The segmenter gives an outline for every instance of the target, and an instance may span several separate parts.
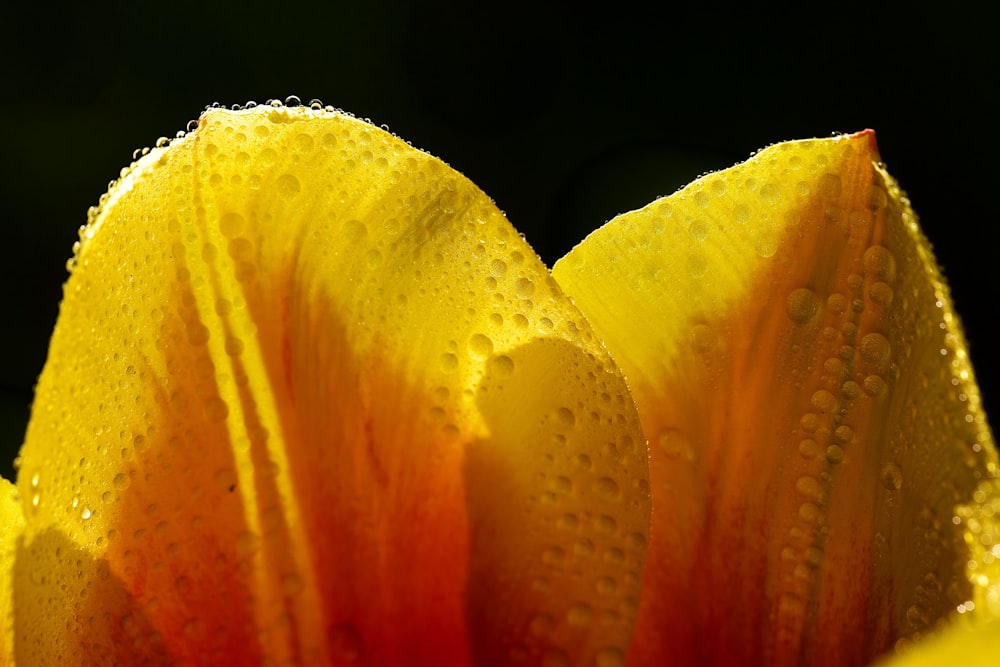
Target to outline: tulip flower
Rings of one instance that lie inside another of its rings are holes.
[[[329,107],[250,106],[205,111],[194,130],[144,153],[112,185],[83,228],[19,463],[17,486],[4,482],[0,504],[0,665],[514,665],[867,664],[898,651],[903,664],[929,664],[956,647],[985,662],[996,650],[1000,612],[997,456],[946,287],[905,197],[881,166],[872,132],[781,144],[605,225],[549,270],[483,192],[448,166],[380,129]]]

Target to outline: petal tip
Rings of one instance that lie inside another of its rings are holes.
[[[868,142],[868,148],[871,152],[875,161],[877,162],[881,162],[880,152],[877,144],[876,133],[872,128],[867,128],[848,135],[849,138],[856,139],[865,138]]]

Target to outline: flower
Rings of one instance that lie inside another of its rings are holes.
[[[196,131],[146,153],[112,186],[83,229],[20,461],[17,488],[6,485],[0,507],[3,522],[0,655],[19,664],[615,665],[865,663],[961,615],[982,620],[950,623],[967,647],[987,640],[1000,609],[995,568],[996,453],[944,284],[903,195],[878,163],[872,133],[776,145],[743,164],[610,222],[548,271],[488,198],[463,176],[385,132],[333,109],[262,106],[205,112]]]

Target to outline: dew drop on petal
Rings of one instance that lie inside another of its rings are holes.
[[[618,483],[609,477],[602,477],[594,484],[594,489],[599,497],[606,501],[612,502],[620,499],[620,489]]]
[[[592,623],[594,616],[593,608],[589,604],[580,602],[571,606],[567,613],[567,621],[571,626],[580,627],[587,627]]]
[[[818,310],[820,305],[819,297],[811,289],[805,288],[801,288],[792,291],[786,300],[786,312],[790,320],[796,324],[804,324],[810,321]]]
[[[595,663],[597,667],[622,667],[624,664],[624,653],[618,647],[605,647],[598,651],[595,657]]]
[[[864,360],[875,365],[879,365],[887,362],[890,355],[890,344],[887,338],[883,335],[879,333],[871,333],[864,336],[861,341],[860,350],[861,355]]]
[[[468,348],[471,354],[480,358],[484,358],[490,355],[493,350],[493,341],[487,336],[480,333],[472,335],[468,342]]]
[[[332,627],[328,634],[328,644],[335,663],[360,663],[364,656],[364,644],[361,636],[353,626],[347,623],[341,623]]]
[[[903,482],[903,475],[901,469],[897,464],[891,462],[883,466],[880,475],[881,481],[884,488],[891,491],[899,490]]]

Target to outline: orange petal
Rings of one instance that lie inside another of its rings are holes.
[[[19,481],[29,526],[15,572],[18,654],[26,663],[121,661],[251,664],[504,664],[513,657],[562,664],[621,660],[635,616],[650,516],[646,460],[634,405],[606,353],[532,251],[484,194],[447,166],[381,130],[332,110],[260,107],[237,112],[210,110],[193,133],[145,156],[114,186],[84,232],[33,411]]]
[[[651,445],[651,485],[655,502],[649,562],[630,664],[864,664],[902,638],[916,638],[974,594],[964,569],[969,556],[955,515],[957,503],[972,501],[978,480],[996,476],[996,454],[946,287],[904,195],[880,164],[871,131],[848,136],[775,145],[737,167],[704,177],[674,195],[616,219],[597,231],[555,266],[554,277],[586,315],[627,376]]]

